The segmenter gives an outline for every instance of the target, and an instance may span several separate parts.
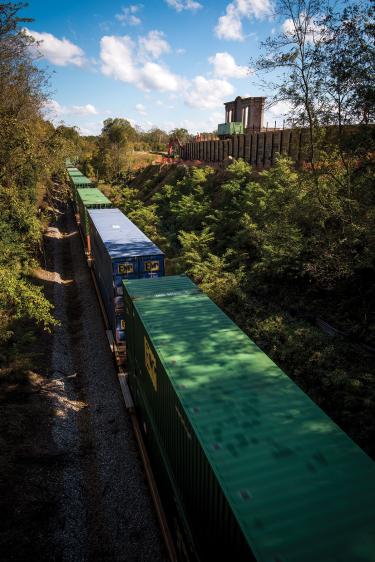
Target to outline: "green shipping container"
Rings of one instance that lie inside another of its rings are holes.
[[[85,236],[89,235],[89,222],[88,218],[87,209],[93,209],[112,208],[113,206],[111,202],[99,189],[95,188],[79,188],[76,190],[77,194],[77,210],[79,214],[80,218],[80,223],[82,231]]]
[[[67,173],[68,173],[69,177],[84,177],[84,174],[80,171],[77,169],[75,169],[71,171],[69,169]]]
[[[70,177],[71,187],[72,185],[73,198],[76,208],[78,204],[77,197],[77,189],[80,188],[91,188],[89,189],[95,188],[94,184],[92,183],[90,179],[85,176],[82,175],[78,176],[72,176]]]
[[[82,176],[72,176],[70,179],[75,188],[84,187],[94,187],[94,186],[91,180],[85,176],[81,175]]]
[[[375,562],[375,463],[285,374],[204,294],[185,275],[153,279],[124,281],[125,318],[128,337],[127,343],[129,383],[143,428],[153,466],[181,559],[208,561],[309,562]]]
[[[232,122],[228,123],[218,124],[218,136],[225,136],[229,135],[242,134],[244,133],[244,129],[243,124],[242,122]]]

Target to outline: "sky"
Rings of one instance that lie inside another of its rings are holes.
[[[55,122],[77,126],[82,134],[100,134],[104,118],[122,117],[146,130],[156,126],[168,131],[183,126],[193,133],[215,130],[218,123],[225,122],[223,103],[239,96],[267,96],[251,69],[250,58],[258,55],[261,41],[278,30],[286,22],[276,22],[272,16],[272,0],[152,0],[144,0],[140,3],[129,3],[116,0],[53,0],[30,0],[27,8],[23,9],[20,15],[33,18],[33,22],[25,24],[26,29],[39,43],[40,65],[47,68],[50,75],[50,99],[46,107],[46,115]],[[281,122],[286,109],[281,104],[267,111],[266,118],[273,127],[275,119]]]

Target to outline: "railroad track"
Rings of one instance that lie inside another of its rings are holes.
[[[83,250],[95,290],[106,332],[107,340],[115,361],[116,371],[122,394],[125,408],[129,414],[145,472],[146,477],[162,535],[171,562],[177,562],[178,560],[175,547],[161,500],[149,458],[136,413],[132,396],[127,380],[127,373],[123,368],[123,357],[119,350],[112,333],[102,298],[90,261],[87,257],[83,235],[75,213],[73,208],[73,214],[75,218],[82,245]]]

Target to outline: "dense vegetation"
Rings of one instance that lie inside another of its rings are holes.
[[[54,325],[51,305],[33,280],[32,273],[42,252],[42,232],[50,216],[43,208],[42,202],[50,185],[50,178],[63,170],[64,158],[73,147],[65,137],[48,122],[43,119],[42,111],[45,100],[46,76],[35,66],[30,49],[33,41],[21,31],[21,26],[26,20],[18,17],[17,13],[21,6],[13,4],[1,4],[0,9],[0,347],[13,336],[18,320],[29,318],[48,329]]]

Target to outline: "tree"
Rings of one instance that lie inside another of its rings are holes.
[[[132,126],[128,120],[121,118],[109,118],[104,121],[102,131],[98,141],[98,150],[92,162],[95,169],[99,170],[100,174],[110,180],[112,179],[125,169],[127,164],[129,151],[132,149],[134,141],[137,139],[137,132]]]
[[[365,7],[359,4],[352,4],[344,8],[342,12],[329,9],[322,21],[322,28],[324,32],[324,39],[320,44],[321,56],[321,63],[320,70],[322,77],[322,88],[324,95],[327,99],[326,109],[324,118],[327,123],[338,124],[340,137],[344,125],[356,123],[368,124],[374,121],[375,115],[375,90],[373,81],[375,69],[374,24],[374,6]]]
[[[316,135],[319,122],[319,112],[321,100],[320,91],[321,74],[319,70],[320,58],[320,52],[317,47],[321,39],[321,30],[320,23],[323,6],[321,0],[278,0],[276,7],[276,12],[280,20],[284,20],[281,33],[270,37],[262,44],[264,52],[256,62],[256,69],[260,72],[276,74],[277,78],[271,82],[267,82],[267,87],[274,92],[273,101],[288,101],[291,106],[291,114],[296,124],[303,126],[307,125],[309,129],[309,157],[314,169],[316,157]]]
[[[234,271],[230,271],[230,262],[228,262],[226,255],[220,256],[216,255],[209,250],[214,238],[209,228],[204,228],[200,233],[180,231],[179,239],[182,249],[182,259],[187,272],[214,301],[220,305],[224,305],[234,293],[239,292],[241,283],[243,279],[243,268],[238,268]]]
[[[34,65],[35,41],[22,30],[22,25],[32,20],[20,17],[17,13],[27,5],[8,3],[0,5],[0,318],[0,341],[6,340],[12,333],[14,321],[20,318],[28,317],[48,328],[52,327],[55,322],[51,313],[52,306],[45,298],[40,288],[31,282],[32,271],[35,266],[41,241],[43,215],[37,213],[37,186],[41,179],[46,183],[46,178],[62,169],[67,147],[66,141],[53,125],[43,120],[42,115],[46,94],[46,75]]]
[[[147,142],[152,150],[164,150],[168,142],[168,134],[164,131],[158,128],[152,128],[151,130],[142,134],[143,139]]]
[[[266,82],[267,87],[274,92],[272,102],[283,100],[291,103],[291,116],[297,125],[308,126],[309,132],[310,159],[314,173],[318,145],[321,138],[319,127],[333,124],[338,125],[340,137],[344,125],[359,123],[367,124],[373,121],[375,116],[375,91],[373,83],[375,54],[374,41],[374,5],[366,7],[359,3],[349,4],[339,10],[317,0],[278,0],[276,7],[277,14],[282,23],[282,32],[270,37],[262,44],[264,51],[256,63],[258,72],[277,73],[276,80]]]
[[[182,143],[186,143],[187,142],[191,139],[191,136],[186,128],[176,128],[169,132],[169,138],[170,140],[177,139]]]

